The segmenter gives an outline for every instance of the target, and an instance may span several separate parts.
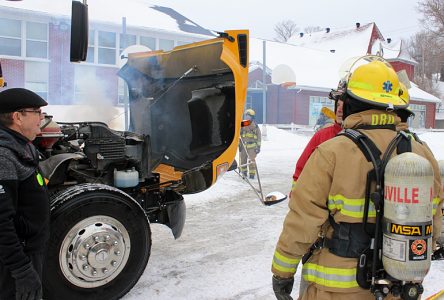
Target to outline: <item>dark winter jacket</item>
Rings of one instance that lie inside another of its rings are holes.
[[[38,153],[30,141],[18,133],[0,125],[0,262],[12,271],[24,266],[30,261],[26,253],[32,253],[43,252],[49,237],[49,202],[46,185],[38,169]]]

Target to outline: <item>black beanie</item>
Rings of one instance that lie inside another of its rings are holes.
[[[344,102],[343,107],[343,120],[350,115],[353,114],[372,109],[385,110],[387,109],[361,101],[350,97],[350,95],[346,94],[343,98]]]
[[[0,92],[0,113],[8,113],[16,111],[27,108],[36,108],[48,105],[46,101],[37,94],[29,90],[22,88],[12,88]]]
[[[407,109],[399,109],[395,110],[395,112],[400,118],[402,123],[403,122],[405,123],[407,122],[409,117],[415,115],[414,113]]]

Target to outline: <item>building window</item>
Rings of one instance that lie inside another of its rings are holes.
[[[92,66],[82,65],[75,64],[74,93],[74,104],[87,104],[91,97],[99,97],[97,90],[92,90],[92,86],[97,83],[96,72],[96,67]]]
[[[409,127],[416,128],[425,128],[426,114],[426,105],[410,104],[409,109],[413,111],[415,115],[414,117],[410,117],[408,120]]]
[[[25,61],[25,88],[32,90],[43,98],[48,100],[48,88],[49,72],[49,68],[48,63],[44,62],[39,62]]]
[[[48,28],[47,24],[34,22],[26,22],[26,57],[42,58],[46,59],[48,56]]]
[[[99,31],[98,34],[98,63],[101,64],[115,65],[116,63],[116,33],[112,32]]]
[[[132,45],[136,45],[136,35],[128,34],[120,34],[120,46],[119,44],[120,49],[119,53],[121,53],[123,50]]]
[[[21,31],[21,21],[17,20],[7,19],[0,18],[0,55],[21,56],[21,40],[22,36]]]
[[[159,39],[159,49],[166,51],[170,50],[174,48],[174,41],[172,40],[163,39]]]
[[[95,51],[94,53],[95,45],[95,31],[93,30],[89,30],[88,37],[88,44],[87,57],[86,62],[93,63],[95,62]]]
[[[319,117],[321,111],[323,107],[326,107],[333,111],[334,111],[334,101],[329,99],[328,97],[310,96],[309,117],[309,125],[314,127]]]
[[[144,36],[140,36],[140,44],[145,46],[152,50],[156,50],[156,39],[151,37]]]
[[[253,97],[251,95],[247,95],[245,107],[245,109],[248,109],[253,108]]]

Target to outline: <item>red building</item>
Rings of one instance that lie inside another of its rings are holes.
[[[89,5],[90,24],[89,29],[88,57],[85,63],[73,63],[69,62],[70,52],[70,1],[55,2],[47,0],[42,0],[37,3],[24,1],[3,1],[0,5],[0,59],[5,80],[9,87],[25,87],[38,93],[51,104],[84,104],[99,95],[113,105],[122,103],[124,92],[124,82],[116,76],[119,69],[120,56],[124,48],[133,45],[140,45],[152,50],[169,50],[176,46],[206,39],[213,35],[210,31],[203,28],[170,8],[150,5],[134,1],[124,2],[110,1],[106,3],[106,10],[99,6],[101,1],[92,1]],[[106,11],[120,12],[126,18],[111,19]],[[66,7],[61,4],[67,3]]]
[[[328,97],[330,90],[336,87],[340,78],[339,71],[343,66],[344,62],[353,57],[357,57],[369,54],[381,55],[390,62],[396,71],[405,70],[407,82],[412,81],[416,63],[408,54],[402,42],[392,42],[390,38],[385,39],[374,22],[362,26],[358,23],[352,28],[342,30],[328,29],[323,32],[317,32],[309,35],[303,34],[291,38],[286,44],[267,41],[265,47],[267,71],[266,82],[266,124],[287,124],[291,123],[314,126],[322,106],[333,108],[334,104]],[[262,71],[263,41],[256,41],[252,38],[250,58],[253,62],[250,64],[249,87],[247,105],[255,109],[259,123],[263,122],[263,96]],[[428,128],[435,127],[435,121],[436,105],[441,102],[438,98],[421,90],[411,82],[410,95],[410,107],[415,113],[417,117],[410,121],[412,127]],[[272,84],[271,75],[271,69],[280,64],[287,64],[296,72],[296,87],[286,88]]]

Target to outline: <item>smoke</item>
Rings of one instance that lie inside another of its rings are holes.
[[[80,68],[76,70],[76,81],[75,88],[76,100],[75,105],[58,105],[48,106],[46,110],[49,114],[54,116],[54,121],[67,122],[81,122],[96,121],[105,123],[111,128],[117,130],[124,130],[124,108],[112,106],[113,100],[107,91],[115,91],[117,87],[113,86],[116,81],[114,77],[111,83],[96,76],[94,69],[86,68]]]

